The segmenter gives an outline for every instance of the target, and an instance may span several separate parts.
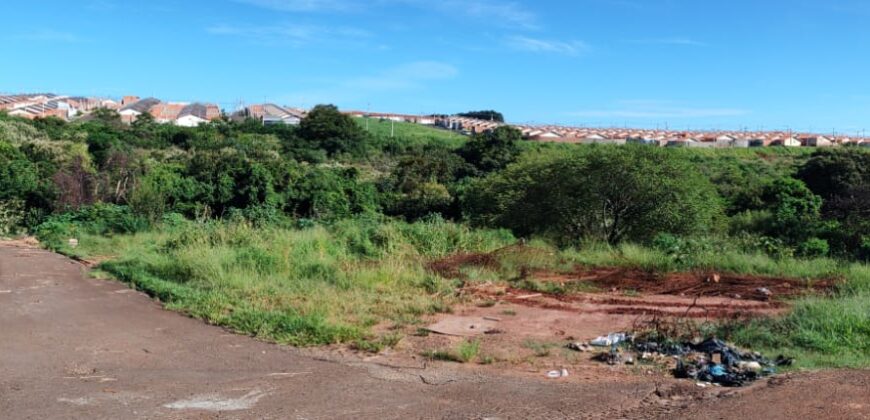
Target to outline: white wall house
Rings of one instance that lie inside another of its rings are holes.
[[[196,127],[200,125],[208,122],[208,120],[199,117],[194,115],[184,115],[175,120],[175,125],[183,127]]]

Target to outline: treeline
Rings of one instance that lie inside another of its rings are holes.
[[[219,121],[192,129],[158,124],[146,117],[126,127],[115,112],[102,110],[85,121],[69,123],[54,119],[30,121],[0,115],[0,234],[36,229],[63,237],[84,226],[101,233],[130,232],[181,219],[236,218],[258,225],[305,226],[359,217],[416,220],[435,217],[481,226],[510,228],[518,236],[545,238],[560,245],[575,246],[588,241],[611,243],[638,242],[684,253],[711,237],[777,256],[828,256],[867,260],[870,253],[870,155],[860,150],[821,150],[811,155],[803,151],[695,151],[626,146],[531,145],[522,141],[519,131],[506,127],[471,137],[459,147],[438,140],[416,141],[375,136],[332,106],[317,106],[298,127],[264,126],[256,121]]]

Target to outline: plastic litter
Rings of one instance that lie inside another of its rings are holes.
[[[547,377],[551,379],[555,379],[567,377],[569,376],[569,373],[567,369],[563,368],[560,370],[554,370],[550,371],[547,373]]]
[[[615,346],[627,340],[627,335],[624,333],[611,333],[606,336],[602,336],[595,339],[590,342],[591,346],[602,347],[608,347]]]
[[[730,387],[738,387],[776,373],[776,367],[791,365],[795,360],[781,355],[772,361],[757,352],[743,352],[716,338],[711,338],[701,342],[683,342],[647,340],[638,340],[631,336],[620,333],[597,338],[590,344],[602,346],[610,342],[611,350],[596,355],[594,359],[611,365],[622,364],[667,362],[669,356],[675,360],[676,366],[672,372],[676,378],[690,379],[699,384]],[[620,349],[619,344],[627,342],[631,344]],[[633,354],[621,353],[627,349],[634,350]]]
[[[721,365],[714,365],[708,370],[710,370],[710,374],[714,377],[721,377],[725,375],[726,375],[726,371],[724,367]]]
[[[567,345],[568,349],[580,352],[587,352],[592,351],[592,347],[590,345],[583,343],[576,342],[572,342]]]

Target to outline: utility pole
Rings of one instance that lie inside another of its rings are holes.
[[[391,138],[394,137],[395,127],[395,120],[391,118]]]

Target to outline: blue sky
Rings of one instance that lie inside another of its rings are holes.
[[[326,102],[346,108],[413,113],[450,113],[476,109],[498,109],[514,122],[689,128],[756,128],[852,132],[870,127],[870,1],[861,0],[709,0],[206,0],[43,0],[5,5],[0,16],[0,92],[52,91],[57,93],[120,96],[128,93],[181,101],[213,101],[230,110],[240,100],[250,103],[267,101],[300,107]]]

